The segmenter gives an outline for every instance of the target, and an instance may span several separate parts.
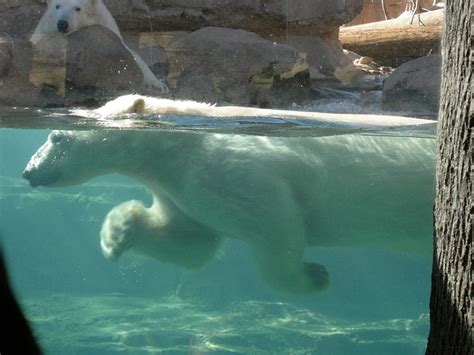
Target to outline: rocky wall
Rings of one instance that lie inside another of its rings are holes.
[[[156,75],[166,81],[171,90],[170,97],[200,99],[212,102],[264,106],[283,106],[306,99],[311,99],[311,78],[334,78],[334,71],[350,64],[337,39],[339,26],[351,20],[362,8],[363,0],[265,0],[259,1],[237,0],[103,0],[119,25],[128,46],[140,55]],[[54,106],[75,104],[94,99],[100,100],[126,92],[142,92],[157,96],[163,93],[144,88],[136,63],[120,42],[104,28],[83,29],[67,36],[58,34],[50,37],[33,49],[28,40],[46,8],[45,0],[0,0],[0,103],[10,105]]]

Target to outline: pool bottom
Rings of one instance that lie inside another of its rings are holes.
[[[242,301],[236,302],[217,312],[199,303],[174,296],[155,298],[132,297],[121,294],[113,294],[89,296],[58,295],[25,299],[22,304],[46,354],[177,354],[231,353],[238,354],[418,354],[424,353],[429,322],[428,314],[421,314],[418,319],[390,319],[368,322],[358,322],[329,318],[322,314],[284,302]]]

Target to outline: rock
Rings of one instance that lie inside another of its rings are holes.
[[[135,33],[125,32],[121,34],[130,49],[137,53],[150,68],[153,73],[159,78],[167,78],[169,64],[166,52],[158,43],[147,43],[146,38],[149,33],[143,33],[139,34]]]
[[[287,34],[312,35],[334,32],[341,25],[353,19],[362,9],[363,0],[292,0],[290,6],[288,0],[261,0],[257,1],[249,0],[199,0],[190,2],[183,0],[163,0],[157,1],[135,0],[103,0],[106,5],[112,13],[122,31],[138,32],[183,30],[188,31],[194,31],[206,26],[216,26],[247,30],[257,33],[266,39],[274,35],[283,36]],[[24,38],[31,34],[45,9],[45,0],[0,0],[0,33],[6,33]]]
[[[299,102],[311,96],[309,79],[325,79],[333,77],[335,69],[350,64],[337,39],[339,26],[355,17],[362,8],[363,0],[295,0],[291,2],[280,0],[199,0],[191,2],[183,0],[103,0],[117,21],[128,45],[140,55],[158,77],[167,77],[176,92],[176,97],[237,104],[266,106],[271,105],[281,106],[294,101]],[[0,94],[2,102],[20,104],[22,97],[25,105],[67,105],[123,92],[141,92],[142,84],[138,69],[130,55],[117,40],[104,30],[94,29],[82,30],[67,36],[67,51],[60,48],[61,39],[43,48],[47,52],[32,52],[26,42],[46,9],[45,0],[0,0],[0,33],[7,33],[22,45],[12,53],[4,52],[5,45],[0,44],[0,82],[8,92]],[[145,34],[153,35],[161,31],[161,37],[174,30],[180,30],[180,36],[171,36],[165,51],[159,46],[141,41]],[[204,27],[216,25],[256,32],[259,36],[244,31],[203,29],[204,32],[187,33]],[[32,96],[15,95],[20,92],[12,85],[14,77],[21,81],[20,89]],[[12,62],[25,63],[23,67],[16,65],[10,74]],[[48,73],[48,65],[55,70]],[[29,74],[35,86],[28,81]],[[55,44],[59,50],[53,53]],[[67,53],[62,64],[63,53]],[[31,64],[35,70],[29,72]]]
[[[116,94],[120,92],[136,92],[143,91],[143,75],[130,52],[124,47],[120,39],[111,31],[101,26],[91,26],[75,32],[68,36],[67,63],[67,73],[66,77],[71,89],[75,90],[87,88],[94,88],[103,93]]]
[[[292,0],[290,4],[289,0],[219,0],[196,0],[191,2],[184,0],[165,0],[155,1],[133,0],[105,0],[106,4],[111,11],[121,28],[132,28],[139,31],[172,31],[177,30],[194,31],[206,26],[227,27],[255,32],[265,38],[274,35],[283,36],[288,33],[304,35],[331,32],[343,24],[353,19],[362,9],[363,0]]]
[[[33,85],[29,82],[28,71],[26,68],[30,68],[32,59],[33,52],[29,41],[22,39],[15,39],[5,36],[0,38],[0,43],[10,43],[7,45],[10,49],[11,61],[9,61],[8,68],[4,71],[4,75],[0,76],[0,104],[15,106],[43,106],[48,102],[40,97],[41,90]]]
[[[67,50],[67,41],[66,37],[58,33],[52,33],[47,35],[33,47],[33,54],[29,78],[30,82],[37,87],[43,88],[48,87],[57,93],[61,97],[65,97],[66,70]]]
[[[308,64],[297,50],[287,45],[274,43],[248,31],[209,27],[187,35],[183,33],[169,40],[167,53],[170,63],[168,82],[177,98],[211,102],[264,106],[284,106],[307,97],[310,93]],[[68,36],[53,33],[38,43],[33,50],[26,40],[17,40],[20,45],[13,56],[14,70],[8,70],[8,76],[1,82],[5,88],[0,96],[2,103],[21,105],[49,106],[78,104],[85,101],[96,100],[131,92],[142,92],[143,77],[132,56],[115,34],[101,26],[91,26],[75,32]],[[163,64],[163,51],[152,46],[141,50],[154,53],[157,65]],[[24,47],[21,55],[17,50]],[[154,43],[145,43],[148,47]]]
[[[7,71],[12,59],[11,46],[11,41],[6,38],[0,38],[0,76],[1,76],[5,75]]]
[[[268,40],[289,45],[306,54],[313,78],[319,78],[323,76],[332,76],[337,67],[343,67],[349,64],[342,52],[342,48],[338,40],[338,34],[339,26],[349,21],[357,15],[362,9],[363,0],[296,0],[289,2],[285,0],[262,0],[258,1],[240,0],[200,0],[191,2],[182,0],[164,0],[151,2],[142,0],[104,0],[121,28],[128,28],[137,31],[194,31],[207,26],[241,29],[257,33],[261,37]]]
[[[372,81],[371,78],[374,79],[379,76],[384,76],[392,72],[392,68],[390,67],[379,66],[371,57],[359,56],[354,53],[350,53],[346,58],[353,57],[352,63],[344,67],[337,67],[334,73],[334,77],[347,86],[353,86],[356,84],[363,82]],[[382,82],[382,80],[374,80],[378,81]],[[364,88],[368,90],[368,87]]]
[[[309,78],[308,65],[295,49],[289,46],[272,42],[261,38],[255,34],[247,31],[212,27],[208,27],[177,39],[168,50],[168,55],[171,63],[175,63],[171,68],[168,84],[175,87],[175,94],[177,98],[184,98],[210,102],[224,102],[242,105],[254,105],[265,106],[285,101],[278,89],[291,82],[297,81],[301,90],[304,80]]]
[[[47,86],[53,88],[59,96],[69,101],[76,95],[117,95],[123,92],[138,92],[143,90],[143,76],[132,55],[123,45],[120,39],[111,31],[101,26],[92,26],[76,31],[68,36],[64,36],[59,33],[51,33],[46,36],[34,46],[32,64],[29,76],[30,81],[37,87],[43,87]]]
[[[46,8],[44,0],[0,0],[0,34],[5,33],[13,37],[19,37],[26,40],[31,34],[39,21]]]
[[[275,41],[279,43],[284,43],[293,47],[306,56],[307,61],[310,66],[311,74],[312,72],[311,79],[317,79],[320,75],[332,77],[337,67],[344,67],[350,64],[352,62],[346,56],[338,39],[337,40],[337,35],[327,35],[322,38],[315,36],[304,36],[290,35],[280,38],[276,36]]]
[[[440,79],[441,57],[438,55],[431,55],[407,62],[396,69],[392,75],[385,80],[383,88],[383,103],[384,109],[392,111],[411,112],[424,112],[437,113],[438,109],[440,92]]]
[[[91,26],[75,32],[68,36],[64,36],[58,33],[52,33],[42,40],[33,48],[28,40],[8,37],[0,38],[0,68],[4,67],[3,63],[8,63],[4,76],[0,76],[0,103],[8,105],[35,106],[60,106],[80,103],[85,101],[105,99],[109,97],[132,92],[143,92],[143,75],[133,57],[114,33],[101,26]],[[10,50],[11,60],[3,59],[2,52]]]

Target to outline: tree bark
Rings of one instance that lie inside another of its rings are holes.
[[[473,209],[472,200],[473,186],[472,182],[473,132],[474,119],[471,104],[471,79],[472,75],[471,48],[471,15],[472,0],[447,0],[446,5],[446,18],[443,39],[443,66],[442,73],[440,115],[438,127],[438,148],[437,179],[435,209],[434,251],[431,298],[430,302],[431,326],[426,354],[459,355],[474,355],[472,325],[472,298],[473,294],[472,275],[472,222]]]

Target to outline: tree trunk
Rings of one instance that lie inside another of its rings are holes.
[[[443,60],[440,115],[438,129],[438,152],[436,197],[434,214],[435,218],[435,245],[432,276],[432,286],[430,306],[431,318],[431,327],[426,354],[459,355],[474,355],[472,325],[472,298],[473,294],[472,275],[472,217],[473,213],[472,196],[472,173],[473,143],[474,139],[472,131],[474,123],[471,106],[471,77],[472,65],[470,57],[471,53],[471,12],[472,0],[447,0],[446,5],[446,23],[443,36]]]

